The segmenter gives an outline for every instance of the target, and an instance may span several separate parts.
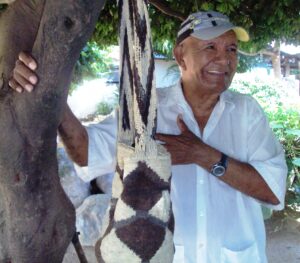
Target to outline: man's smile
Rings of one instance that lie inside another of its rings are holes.
[[[209,74],[222,75],[228,74],[228,72],[226,71],[212,70],[207,71]]]

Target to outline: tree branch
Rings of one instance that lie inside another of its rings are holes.
[[[79,236],[79,234],[80,233],[75,231],[72,241],[73,244],[76,252],[79,259],[80,263],[88,263],[88,262],[85,255],[84,251],[79,240],[78,234]]]
[[[243,51],[239,49],[238,52],[239,53],[246,56],[255,56],[259,55],[274,56],[275,54],[275,52],[269,51],[264,49],[259,51],[255,53],[250,53]]]
[[[150,3],[163,13],[170,16],[174,17],[182,21],[183,21],[187,18],[186,17],[183,13],[175,11],[176,10],[171,9],[168,5],[166,1],[162,0],[149,0],[149,4]]]
[[[239,49],[238,48],[238,53],[239,53],[246,56],[256,56],[261,54],[260,51],[255,53],[250,53],[243,51]]]

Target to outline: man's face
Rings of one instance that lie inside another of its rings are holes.
[[[237,39],[235,33],[232,31],[228,31],[222,35],[211,40],[200,40],[193,37],[189,37],[180,44],[178,48],[182,48],[181,53],[181,61],[177,60],[182,70],[182,77],[185,82],[194,86],[199,86],[203,91],[206,90],[209,92],[222,92],[223,90],[228,88],[236,71],[237,63]]]

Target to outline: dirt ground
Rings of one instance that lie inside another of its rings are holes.
[[[274,213],[272,217],[265,221],[266,225],[267,239],[267,254],[269,263],[300,263],[300,213],[297,213],[291,210],[286,210]],[[80,263],[74,249],[72,244],[68,249],[64,259],[63,263]],[[84,247],[88,263],[97,263],[96,259],[94,255],[94,247]]]
[[[285,210],[273,214],[273,215],[270,219],[265,221],[266,225],[267,237],[267,254],[269,263],[300,263],[300,212],[297,213],[291,210],[285,209]]]

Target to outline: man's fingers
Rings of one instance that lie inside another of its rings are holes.
[[[33,85],[29,82],[24,77],[17,73],[14,73],[14,78],[15,80],[19,85],[20,86],[29,92],[31,92],[33,89]]]
[[[157,134],[154,135],[155,139],[166,143],[169,142],[173,141],[176,136],[177,135],[170,135],[157,133]]]
[[[160,134],[159,133],[155,135],[155,139],[161,141],[165,143],[172,144],[185,144],[189,141],[189,137],[188,137],[185,135],[178,135]]]
[[[34,85],[36,84],[38,80],[36,74],[27,67],[24,63],[19,60],[16,62],[16,66],[14,70],[14,76],[16,73],[19,74],[28,81],[32,84]]]
[[[37,64],[35,60],[29,55],[24,52],[20,52],[19,55],[19,60],[20,60],[27,66],[32,70],[36,70],[37,66]]]
[[[38,78],[34,71],[37,67],[37,64],[33,58],[29,55],[24,52],[20,52],[19,55],[19,60],[16,61],[15,67],[12,73],[12,77],[9,82],[9,86],[13,89],[20,93],[24,90],[30,92],[34,89],[34,85],[36,85],[38,81]]]
[[[12,80],[9,80],[9,86],[13,89],[20,93],[24,90],[23,89],[14,79],[10,79]]]
[[[188,155],[184,152],[183,152],[173,145],[168,144],[164,144],[165,149],[168,151],[171,156],[171,161],[173,165],[178,164],[185,164],[192,163],[187,161],[187,157]]]

